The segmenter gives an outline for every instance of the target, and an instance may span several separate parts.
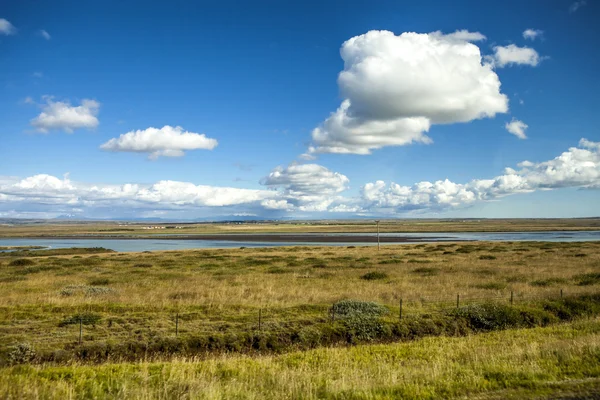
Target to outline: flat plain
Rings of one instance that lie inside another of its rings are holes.
[[[0,254],[0,398],[343,398],[512,398],[598,395],[600,387],[600,242],[459,242],[376,246],[308,246],[117,253],[107,249],[18,249]]]
[[[249,222],[176,223],[104,222],[97,221],[79,222],[54,222],[50,223],[43,221],[25,223],[9,223],[0,224],[0,237],[57,237],[66,236],[70,237],[107,236],[150,236],[170,234],[186,235],[199,234],[219,234],[306,233],[374,233],[376,229],[374,220],[347,220],[333,221],[279,221]],[[474,232],[523,232],[600,230],[600,218],[562,219],[426,219],[382,220],[380,224],[380,231],[388,233]]]

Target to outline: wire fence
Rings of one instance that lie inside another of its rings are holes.
[[[344,316],[336,314],[336,302],[332,304],[318,304],[284,308],[280,307],[242,308],[227,312],[227,317],[216,312],[207,313],[199,311],[174,310],[156,311],[129,310],[123,306],[121,313],[94,312],[92,308],[81,310],[76,314],[66,315],[64,309],[56,313],[56,319],[37,318],[29,313],[12,315],[12,318],[4,319],[14,326],[18,326],[35,337],[40,326],[57,326],[61,333],[53,335],[80,344],[88,341],[112,339],[121,339],[133,334],[140,328],[148,329],[152,325],[163,333],[177,337],[184,333],[198,333],[259,332],[274,331],[286,329],[295,324],[306,326],[328,323],[334,323]],[[384,305],[390,312],[385,318],[402,320],[407,318],[435,314],[442,314],[458,308],[480,304],[499,304],[513,306],[544,301],[565,299],[595,294],[595,292],[569,294],[562,289],[542,294],[528,294],[511,292],[504,295],[492,296],[472,296],[462,293],[450,294],[438,297],[414,296],[399,299],[398,303]],[[123,319],[128,319],[129,331],[120,323]],[[148,315],[152,316],[154,320],[148,321]]]

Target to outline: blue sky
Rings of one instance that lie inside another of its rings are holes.
[[[0,8],[0,217],[53,217],[59,215],[108,218],[141,217],[188,218],[237,215],[296,218],[403,217],[537,217],[594,216],[600,215],[600,145],[598,103],[600,59],[595,50],[600,46],[600,5],[593,1],[445,1],[217,2],[93,2],[8,0]],[[533,165],[517,166],[526,159]]]

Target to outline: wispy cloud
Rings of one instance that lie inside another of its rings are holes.
[[[39,30],[38,32],[41,37],[47,40],[51,40],[51,36],[47,31],[42,29],[43,30]]]
[[[7,20],[3,18],[0,18],[0,34],[7,35],[13,35],[17,33],[17,29]]]
[[[587,5],[587,1],[585,0],[580,0],[572,3],[569,8],[569,13],[573,13],[575,12],[586,5]]]

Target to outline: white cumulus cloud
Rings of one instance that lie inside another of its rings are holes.
[[[543,31],[538,29],[527,29],[523,32],[523,36],[525,39],[534,40],[537,38],[542,36],[543,35]]]
[[[272,188],[280,189],[281,199],[276,202],[271,201],[262,204],[268,208],[307,211],[325,211],[336,202],[342,200],[338,194],[348,189],[349,179],[344,175],[317,164],[292,164],[287,167],[277,167],[267,176],[260,181],[261,184]]]
[[[513,44],[506,46],[494,46],[494,54],[486,57],[486,60],[495,67],[501,68],[514,65],[521,65],[536,66],[540,63],[541,58],[535,49],[527,47],[519,47]]]
[[[286,167],[277,167],[260,182],[269,189],[250,189],[212,186],[169,180],[163,180],[150,185],[134,183],[120,184],[97,184],[73,181],[67,174],[62,178],[51,175],[40,174],[24,178],[0,176],[0,215],[32,215],[37,212],[46,215],[58,215],[77,210],[77,215],[101,215],[105,217],[152,215],[177,212],[187,215],[201,211],[208,215],[215,215],[215,207],[229,215],[255,214],[264,217],[286,213],[357,213],[373,215],[392,215],[414,211],[434,212],[467,207],[479,202],[496,201],[506,196],[543,190],[552,190],[564,188],[600,189],[600,142],[581,139],[578,145],[549,160],[537,162],[526,160],[492,178],[477,177],[465,183],[458,183],[445,179],[418,182],[412,185],[403,185],[395,182],[387,183],[380,180],[365,184],[358,196],[344,196],[345,190],[349,188],[349,178],[318,164],[293,164]]]
[[[527,139],[526,132],[528,125],[521,121],[513,118],[510,122],[505,124],[505,127],[508,132],[514,135],[520,139]]]
[[[0,18],[0,34],[7,35],[12,35],[16,34],[17,30],[9,21],[3,18]]]
[[[99,111],[100,105],[97,101],[86,99],[82,100],[79,106],[73,106],[67,101],[54,101],[52,97],[45,97],[46,104],[42,105],[42,112],[29,123],[40,132],[46,133],[52,130],[63,130],[68,133],[72,133],[74,130],[82,128],[91,129],[96,128],[99,123],[97,116]]]
[[[151,127],[144,130],[131,131],[121,135],[117,138],[113,138],[100,146],[101,149],[116,152],[129,152],[148,153],[150,159],[155,159],[161,156],[170,157],[180,157],[184,155],[185,151],[201,149],[210,150],[214,149],[218,144],[216,139],[209,138],[202,134],[186,131],[181,127],[178,126],[174,127],[167,125],[159,129]]]
[[[220,207],[244,204],[258,203],[263,200],[276,197],[277,193],[272,191],[198,185],[188,182],[163,180],[150,185],[129,184],[117,185],[103,185],[74,182],[67,175],[62,179],[48,174],[40,174],[12,182],[0,182],[0,193],[7,197],[8,201],[26,201],[37,203],[92,207],[97,206],[152,208],[204,207]]]
[[[343,44],[340,52],[344,63],[344,70],[338,75],[338,85],[344,99],[340,107],[312,132],[312,143],[307,154],[335,153],[369,154],[372,150],[380,147],[432,142],[425,134],[432,124],[467,122],[477,119],[491,117],[508,110],[508,99],[500,90],[500,81],[490,64],[482,62],[481,49],[471,42],[486,39],[478,32],[459,31],[445,35],[440,32],[421,34],[409,32],[398,35],[388,31],[371,31],[365,34],[351,38]]]
[[[392,182],[388,186],[383,180],[365,184],[362,189],[363,208],[382,211],[395,212],[414,210],[438,210],[466,206],[479,201],[493,200],[509,195],[536,191],[571,187],[577,188],[600,189],[600,144],[582,138],[578,147],[573,147],[552,160],[536,163],[525,161],[518,164],[520,169],[507,168],[504,174],[491,179],[475,179],[465,184],[455,183],[446,179],[433,182],[423,181],[410,186],[403,186]]]

